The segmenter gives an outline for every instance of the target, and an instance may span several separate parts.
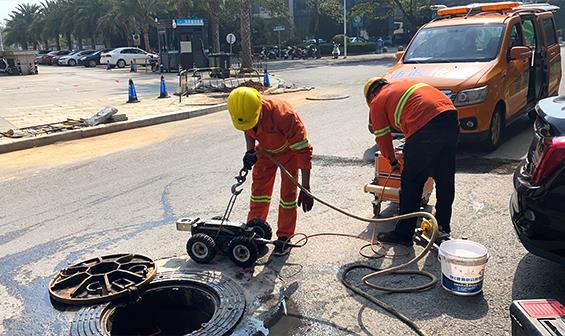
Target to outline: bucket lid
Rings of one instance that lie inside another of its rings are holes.
[[[470,259],[484,258],[488,257],[488,252],[486,248],[482,245],[473,241],[457,239],[454,239],[443,242],[440,246],[439,253],[444,255],[457,258]]]

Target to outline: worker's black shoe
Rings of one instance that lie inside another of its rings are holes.
[[[403,238],[401,238],[394,232],[396,231],[391,231],[389,232],[383,232],[378,234],[377,239],[379,242],[384,243],[396,244],[405,246],[410,247],[414,246],[413,245],[413,241],[411,240],[407,240]]]
[[[291,247],[288,245],[290,242],[287,237],[278,237],[278,238],[274,243],[275,249],[274,247],[273,255],[278,256],[283,256],[289,254]]]

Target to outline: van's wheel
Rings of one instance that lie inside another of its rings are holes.
[[[271,240],[272,236],[272,229],[268,223],[266,221],[259,219],[256,218],[249,221],[247,224],[248,227],[253,229],[253,230],[259,237],[267,240]]]
[[[123,68],[127,65],[126,64],[125,60],[121,59],[117,61],[117,64],[116,64],[118,68]]]
[[[493,113],[490,124],[487,137],[484,142],[483,147],[487,150],[491,151],[496,149],[500,144],[502,140],[504,129],[504,113],[500,107],[497,107]]]
[[[238,266],[246,268],[252,266],[256,261],[258,257],[258,247],[252,238],[242,237],[236,237],[231,240],[229,245],[230,257],[233,262]]]
[[[191,236],[187,243],[187,251],[192,260],[198,263],[209,263],[215,256],[217,252],[215,241],[209,236],[205,234],[199,233]]]

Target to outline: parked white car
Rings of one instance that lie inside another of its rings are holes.
[[[119,68],[123,68],[131,63],[132,61],[139,65],[145,64],[154,63],[158,62],[158,55],[150,53],[138,48],[132,47],[121,47],[108,52],[101,55],[100,64],[106,64],[109,62],[111,66],[116,66]]]
[[[78,61],[81,57],[89,55],[95,52],[94,50],[90,50],[75,51],[67,55],[63,56],[58,59],[58,65],[65,65],[74,66],[78,64]]]

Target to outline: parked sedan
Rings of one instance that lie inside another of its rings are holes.
[[[95,50],[87,49],[89,50],[75,51],[67,55],[63,56],[58,59],[58,65],[65,65],[74,66],[78,64],[78,61],[81,57],[89,55],[95,52]]]
[[[66,50],[62,50],[64,51],[59,51],[59,53],[51,58],[51,63],[48,64],[50,65],[57,65],[60,58],[71,53],[73,51]]]
[[[565,96],[563,97],[552,97],[541,100],[536,107],[537,118],[534,124],[535,134],[526,158],[519,166],[514,174],[514,186],[515,190],[510,200],[510,213],[515,230],[524,247],[531,253],[553,261],[565,264],[565,115],[563,111],[565,107]]]
[[[81,57],[78,61],[78,64],[80,64],[86,67],[94,67],[99,64],[101,64],[101,54],[110,52],[114,48],[103,48],[105,49],[100,49],[92,53],[92,54]]]
[[[65,55],[69,53],[69,51],[63,50],[55,50],[57,51],[52,51],[48,53],[43,55],[41,59],[39,60],[39,64],[51,65],[54,57],[57,56],[61,55]]]
[[[35,61],[39,63],[43,57],[45,55],[52,51],[50,50],[38,50],[36,54],[36,58]]]
[[[101,63],[106,64],[109,62],[111,66],[116,66],[119,68],[123,68],[128,65],[132,62],[136,62],[138,64],[145,64],[154,63],[158,62],[158,55],[149,53],[141,49],[133,47],[120,47],[109,52],[101,54]]]

